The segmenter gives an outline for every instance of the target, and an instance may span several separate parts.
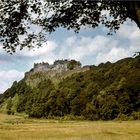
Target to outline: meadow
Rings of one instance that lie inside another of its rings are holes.
[[[3,114],[0,114],[0,140],[140,140],[140,121],[71,121],[57,120],[37,119],[30,119],[26,117],[20,116],[15,116]]]

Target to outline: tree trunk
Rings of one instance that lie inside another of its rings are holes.
[[[129,14],[130,14],[130,18],[135,21],[135,22],[138,26],[140,29],[140,2],[138,1],[129,1],[125,2],[124,6],[125,5],[127,9]]]

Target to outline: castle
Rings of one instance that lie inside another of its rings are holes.
[[[54,71],[58,71],[56,72],[60,73],[70,70],[74,69],[78,69],[81,68],[81,63],[78,61],[74,60],[70,60],[64,59],[66,60],[57,60],[53,63],[55,64],[50,65],[50,64],[46,62],[45,64],[45,62],[39,63],[34,63],[34,65],[33,69],[30,70],[30,72],[42,72],[51,71],[49,70]]]
[[[86,71],[90,69],[90,66],[87,66],[81,67],[81,63],[78,61],[74,60],[70,60],[64,59],[66,60],[57,60],[52,64],[51,65],[47,62],[38,63],[34,63],[34,65],[32,69],[28,72],[25,73],[25,77],[27,85],[31,85],[29,86],[33,87],[39,84],[39,82],[40,82],[47,79],[54,78],[59,79],[63,77],[64,75],[64,77],[70,75],[74,73],[82,72]]]

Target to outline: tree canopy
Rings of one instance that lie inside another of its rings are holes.
[[[0,3],[0,41],[3,45],[3,47],[7,52],[11,53],[15,52],[17,48],[22,49],[25,47],[31,48],[34,46],[41,46],[41,42],[46,42],[47,38],[46,37],[46,33],[50,33],[54,31],[59,27],[63,27],[69,29],[74,29],[75,32],[78,32],[82,26],[86,26],[94,28],[102,24],[111,30],[110,31],[109,34],[119,29],[120,25],[124,23],[128,17],[129,18],[134,21],[140,28],[140,3],[137,1],[126,1],[104,0],[94,0],[96,1],[88,0],[9,0],[1,0]],[[36,32],[32,27],[38,27]]]

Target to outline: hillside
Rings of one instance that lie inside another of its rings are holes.
[[[74,61],[66,61],[59,67],[55,62],[52,67],[52,65],[46,64],[41,68],[37,69],[38,65],[34,65],[34,67],[31,71],[26,73],[24,79],[18,82],[14,82],[11,88],[7,89],[4,93],[0,98],[0,110],[9,114],[13,114],[17,112],[23,112],[27,113],[31,117],[36,117],[38,118],[43,117],[47,118],[62,117],[68,117],[72,118],[76,117],[85,119],[96,120],[103,119],[101,120],[106,120],[118,118],[127,118],[140,119],[140,56],[138,56],[134,58],[127,58],[120,60],[116,63],[112,63],[108,62],[104,64],[102,63],[97,66],[91,66],[81,67],[80,62]],[[46,69],[46,65],[48,66]],[[54,69],[54,65],[56,66]]]

